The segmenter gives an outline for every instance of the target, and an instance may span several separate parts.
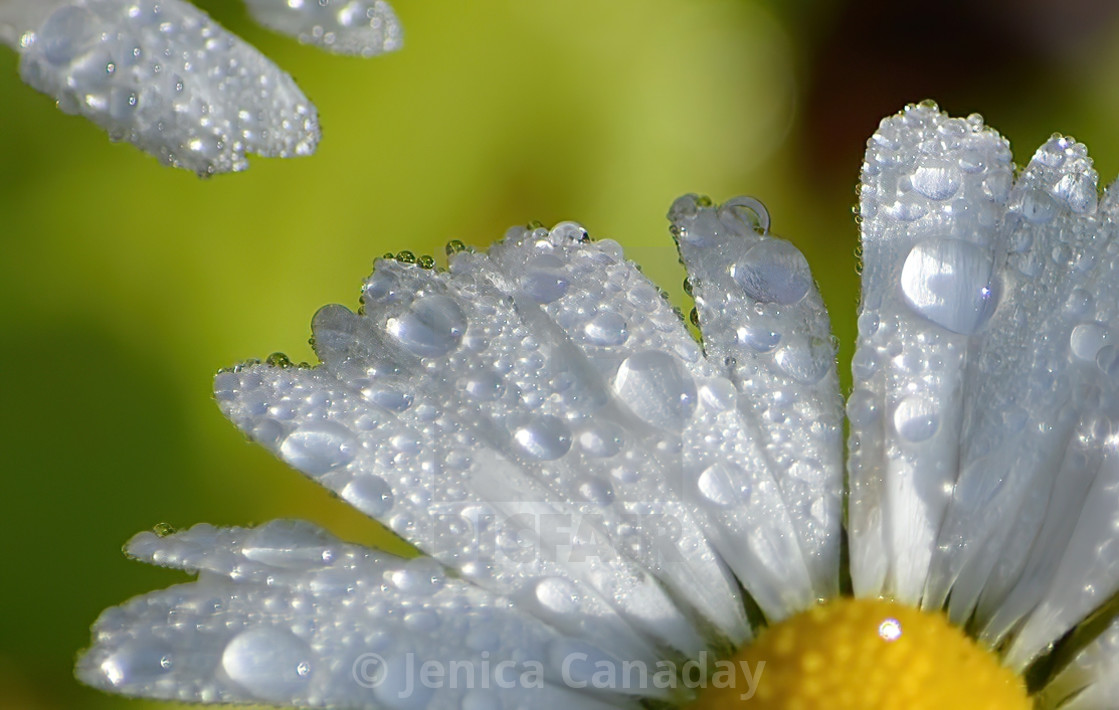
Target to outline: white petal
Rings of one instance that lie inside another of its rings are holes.
[[[338,306],[321,309],[314,322],[315,346],[325,365],[314,371],[253,367],[218,378],[218,398],[228,415],[243,430],[410,541],[483,586],[511,596],[569,633],[582,634],[624,657],[644,658],[650,656],[617,615],[660,643],[694,653],[704,646],[690,623],[653,577],[615,549],[602,515],[555,491],[565,471],[574,472],[581,447],[573,446],[575,436],[594,425],[593,415],[607,393],[572,373],[579,365],[561,338],[541,327],[532,303],[519,303],[508,295],[493,262],[483,255],[461,254],[449,274],[391,261],[380,261],[364,292],[365,317],[356,316]]]
[[[853,363],[855,387],[847,407],[851,425],[849,473],[851,481],[850,507],[851,569],[856,595],[885,593],[910,604],[921,600],[940,525],[956,477],[968,361],[998,298],[992,251],[997,219],[1012,175],[1007,142],[976,120],[950,119],[931,106],[918,105],[884,121],[869,142],[863,169],[860,206],[864,268],[858,344]]]
[[[705,538],[705,516],[698,516],[679,483],[680,447],[706,429],[708,407],[695,401],[706,387],[697,348],[669,304],[655,295],[656,288],[624,257],[615,241],[588,242],[580,237],[586,231],[572,222],[559,225],[547,239],[528,230],[512,234],[488,251],[495,270],[492,277],[512,299],[519,314],[538,335],[550,335],[549,354],[572,384],[565,397],[574,405],[581,396],[597,403],[576,431],[572,453],[555,461],[544,482],[559,499],[581,502],[582,512],[600,518],[605,539],[654,573],[683,604],[691,604],[736,644],[744,641],[749,633],[736,585]],[[463,266],[484,268],[487,260],[465,256],[453,262],[452,272]],[[565,418],[569,410],[561,407],[552,413]],[[691,416],[681,416],[684,408],[696,410]]]
[[[311,154],[319,140],[318,114],[290,77],[256,50],[212,21],[207,15],[183,0],[75,0],[55,10],[39,25],[22,29],[20,73],[25,82],[56,99],[61,110],[84,116],[106,130],[112,140],[125,140],[158,157],[163,163],[190,169],[201,175],[245,169],[247,153],[285,157]]]
[[[128,553],[157,564],[201,571],[200,580],[135,598],[103,613],[94,627],[94,646],[79,659],[78,674],[84,682],[116,693],[181,701],[215,703],[250,702],[317,707],[420,709],[465,707],[488,699],[492,708],[535,707],[564,708],[573,703],[599,708],[624,701],[615,694],[583,695],[563,687],[562,659],[579,646],[509,604],[463,581],[447,578],[438,564],[429,559],[406,560],[344,543],[306,522],[278,521],[253,529],[217,529],[205,524],[163,539],[147,532],[129,542]],[[517,680],[522,672],[539,667],[543,687],[517,682],[518,687],[489,693],[499,678]],[[443,671],[442,681],[424,684],[419,674],[424,661]],[[493,671],[502,663],[508,663],[501,677]]]
[[[769,236],[766,208],[748,198],[734,198],[718,208],[699,204],[693,195],[678,199],[669,214],[698,311],[706,357],[735,385],[738,414],[751,438],[761,443],[764,458],[751,462],[766,469],[778,483],[785,506],[797,532],[817,599],[837,595],[843,473],[841,459],[842,407],[828,317],[804,257],[792,244]],[[743,217],[751,210],[759,218],[758,232]],[[749,575],[741,575],[749,588]]]
[[[987,329],[969,373],[965,444],[961,455],[961,473],[942,529],[926,604],[940,604],[951,586],[950,614],[958,623],[976,613],[985,639],[994,644],[1036,604],[1049,585],[1098,470],[1112,413],[1098,411],[1114,392],[1096,359],[1107,343],[1115,293],[1106,246],[1112,229],[1095,211],[1095,175],[1083,146],[1057,136],[1039,150],[1009,196],[1009,211],[1000,223],[997,253],[1001,273],[1002,303]]]
[[[258,22],[276,31],[296,37],[301,41],[337,53],[369,57],[399,49],[403,43],[402,28],[389,4],[383,0],[302,0],[294,1],[266,0],[245,0],[249,10]]]

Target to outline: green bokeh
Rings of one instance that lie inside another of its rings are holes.
[[[0,370],[4,377],[0,429],[4,482],[0,495],[0,610],[0,706],[31,708],[171,707],[104,696],[72,681],[71,662],[101,608],[185,577],[129,562],[118,551],[129,535],[158,523],[248,524],[284,516],[311,519],[349,539],[403,549],[375,526],[246,440],[221,417],[209,394],[216,369],[281,349],[297,360],[314,360],[307,343],[311,313],[328,301],[356,306],[358,289],[375,256],[399,248],[439,255],[450,238],[485,246],[512,224],[578,219],[595,235],[615,238],[688,310],[663,214],[676,195],[697,190],[720,200],[746,192],[768,203],[776,232],[795,241],[813,264],[848,362],[854,327],[856,230],[850,213],[861,147],[875,123],[836,136],[835,154],[852,158],[842,174],[824,169],[812,153],[819,126],[840,125],[854,108],[840,101],[812,104],[814,70],[830,24],[846,3],[649,0],[477,0],[439,3],[398,0],[407,45],[399,54],[368,61],[331,57],[250,25],[238,3],[199,3],[293,74],[320,110],[325,136],[316,157],[296,160],[254,160],[246,173],[205,180],[164,167],[128,146],[112,145],[94,125],[56,111],[51,101],[18,82],[16,55],[0,52]],[[1004,62],[1007,74],[950,90],[941,102],[956,114],[979,110],[1017,144],[1019,161],[1055,128],[1088,142],[1105,177],[1119,168],[1118,33],[1106,28],[1093,34],[1091,44],[1041,64]],[[925,96],[926,75],[914,70],[911,92],[891,108]],[[875,27],[843,40],[857,48],[876,42]],[[871,86],[877,77],[853,72],[850,89]]]

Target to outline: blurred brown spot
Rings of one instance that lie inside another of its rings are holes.
[[[815,27],[815,41],[809,38],[806,96],[801,118],[808,173],[824,183],[851,182],[852,167],[860,163],[866,140],[883,117],[898,112],[905,104],[931,97],[952,113],[965,113],[999,104],[1023,93],[1038,93],[1032,83],[1061,76],[1062,70],[1081,62],[1105,35],[1119,11],[1119,4],[1108,0],[961,0],[903,3],[892,0],[852,0],[832,9],[832,14]]]

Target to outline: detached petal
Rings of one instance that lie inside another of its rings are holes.
[[[392,708],[397,710],[476,707],[606,708],[626,703],[623,695],[579,693],[564,686],[564,661],[576,653],[587,654],[568,662],[568,676],[582,672],[582,658],[617,663],[594,650],[571,640],[473,585],[446,577],[440,565],[429,559],[406,560],[340,541],[311,524],[277,520],[255,529],[218,529],[204,524],[162,539],[148,532],[135,537],[126,550],[144,561],[201,572],[198,581],[147,594],[105,611],[94,626],[94,645],[79,660],[77,673],[83,682],[115,693],[179,701],[213,703],[261,703],[321,708]],[[425,662],[442,674],[425,683],[422,675]]]
[[[245,169],[248,152],[276,158],[312,154],[319,139],[318,113],[289,76],[252,47],[218,25],[196,7],[181,0],[76,0],[66,3],[50,3],[53,13],[15,11],[28,3],[14,2],[0,16],[10,34],[19,37],[20,73],[25,82],[56,99],[63,112],[83,115],[107,131],[112,140],[124,140],[159,158],[161,162],[205,175]],[[20,28],[14,22],[35,22]]]
[[[274,30],[297,38],[301,41],[335,53],[368,57],[397,50],[403,45],[403,33],[401,25],[389,4],[383,0],[309,0],[297,2],[281,2],[277,0],[246,0],[246,4],[255,19],[262,24]]]

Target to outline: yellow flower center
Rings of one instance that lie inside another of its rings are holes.
[[[1023,679],[1001,665],[996,655],[976,643],[943,616],[885,600],[840,598],[828,602],[769,627],[731,659],[738,681],[723,688],[713,683],[701,692],[693,708],[700,710],[728,710],[738,708],[797,710],[898,710],[1028,710],[1032,707]]]

